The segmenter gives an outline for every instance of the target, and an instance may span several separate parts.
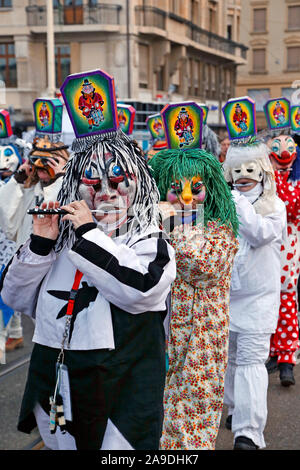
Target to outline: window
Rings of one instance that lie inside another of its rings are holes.
[[[194,61],[193,69],[193,73],[194,89],[194,94],[195,96],[199,96],[199,63],[198,61]]]
[[[164,78],[165,74],[165,66],[164,66],[160,68],[160,69],[157,73],[157,82],[156,87],[158,91],[160,91],[165,90],[165,86],[164,82],[165,82]]]
[[[233,15],[228,15],[227,18],[227,39],[232,39],[233,27]]]
[[[295,5],[297,6],[289,6],[288,9],[288,28],[289,30],[296,29],[300,29],[300,5]]]
[[[208,6],[209,8],[209,16],[208,23],[209,31],[213,33],[217,33],[217,26],[218,28],[217,19],[217,8],[216,4],[211,2]]]
[[[59,88],[62,86],[63,82],[65,79],[70,73],[70,46],[66,45],[59,45],[55,47],[55,60],[56,82],[56,87]]]
[[[209,86],[209,64],[205,64],[207,63],[203,64],[203,74],[204,88],[206,94],[208,92],[210,87]]]
[[[189,95],[193,95],[193,61],[192,59],[188,59],[187,76],[188,74],[188,93]]]
[[[248,96],[254,100],[256,104],[256,111],[259,112],[263,112],[265,103],[270,99],[270,89],[266,88],[267,89],[248,89],[247,92],[247,96]]]
[[[148,88],[149,72],[149,45],[139,44],[139,87],[144,88]]]
[[[191,22],[197,25],[200,25],[199,10],[199,4],[198,0],[191,0],[190,7],[190,18]]]
[[[170,12],[171,12],[177,15],[180,15],[180,1],[178,0],[170,0]]]
[[[260,8],[258,9],[254,9],[253,12],[253,31],[258,33],[259,32],[265,32],[266,30],[266,8]]]
[[[300,70],[300,46],[293,46],[287,48],[287,69],[290,71],[295,71]]]
[[[297,88],[287,88],[285,87],[281,89],[281,96],[290,100],[291,102],[292,100],[292,96],[296,89]]]
[[[64,24],[83,24],[83,4],[82,0],[65,0],[62,2],[64,5]]]
[[[266,49],[253,49],[253,72],[258,73],[266,72],[265,71]]]
[[[11,8],[12,6],[12,0],[0,0],[0,8]]]
[[[216,65],[211,65],[211,88],[212,92],[215,92],[216,90],[217,71],[217,69]]]
[[[236,39],[239,43],[240,39],[240,15],[238,15],[237,18],[237,25],[235,35],[236,33]]]
[[[232,74],[230,69],[225,69],[225,88],[227,96],[230,97],[232,92]]]
[[[17,74],[16,63],[14,43],[0,43],[0,80],[4,82],[6,87],[11,88],[17,86]]]

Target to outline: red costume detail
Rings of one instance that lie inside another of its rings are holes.
[[[102,97],[99,93],[95,92],[88,94],[83,93],[81,97],[79,99],[79,108],[82,112],[83,115],[87,118],[89,118],[91,110],[94,108],[103,111],[102,105],[104,104],[103,98]]]
[[[186,117],[185,119],[181,118],[176,120],[174,127],[174,129],[176,133],[179,137],[181,137],[184,131],[188,130],[188,131],[192,132],[194,125],[193,127],[193,122],[191,118]]]
[[[46,109],[42,107],[40,110],[39,115],[39,117],[42,123],[44,123],[45,118],[46,118],[48,122],[50,115],[49,116],[49,111]]]
[[[295,152],[291,154],[291,153],[287,151],[283,151],[279,156],[276,152],[271,152],[270,156],[272,156],[277,162],[281,164],[286,165],[292,162],[296,157],[296,152]]]
[[[162,128],[162,124],[160,122],[156,121],[153,125],[153,128],[157,134],[160,134]]]
[[[246,123],[247,121],[247,116],[246,112],[242,111],[238,113],[236,111],[233,117],[233,122],[238,126],[239,123],[242,122]]]
[[[279,105],[277,106],[276,106],[273,112],[273,116],[276,121],[280,123],[279,116],[285,116],[285,112],[284,108]]]
[[[278,356],[278,363],[286,363],[295,364],[295,353],[299,347],[299,337],[297,295],[296,296],[297,285],[297,281],[299,274],[299,254],[297,250],[298,237],[300,225],[300,180],[295,184],[288,180],[289,172],[283,173],[275,171],[277,193],[281,200],[285,203],[287,211],[287,225],[288,229],[287,238],[281,248],[282,260],[281,287],[281,303],[279,313],[279,317],[276,332],[271,336],[270,351],[270,356]]]

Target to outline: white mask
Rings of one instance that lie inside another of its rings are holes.
[[[245,178],[249,178],[255,181],[260,182],[263,180],[263,170],[259,162],[255,161],[248,161],[244,163],[242,163],[238,166],[231,169],[232,177],[234,184],[238,179]]]
[[[0,146],[0,171],[8,170],[10,171],[14,171],[17,169],[21,162],[16,150],[14,146],[10,145],[5,145],[7,146]]]

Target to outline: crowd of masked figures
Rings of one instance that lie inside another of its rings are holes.
[[[5,364],[10,351],[24,346],[22,314],[30,315],[34,324],[33,349],[17,427],[19,431],[30,433],[37,425],[46,449],[137,450],[214,450],[225,403],[227,412],[226,427],[232,434],[233,449],[254,450],[266,447],[264,432],[268,416],[267,395],[269,374],[276,373],[281,387],[295,386],[294,369],[299,348],[298,295],[297,291],[300,261],[300,160],[297,112],[285,99],[270,100],[265,107],[268,129],[257,133],[254,102],[246,97],[230,99],[222,109],[228,130],[219,136],[207,124],[208,107],[193,102],[171,103],[147,120],[151,140],[145,153],[132,136],[134,108],[116,102],[112,78],[102,71],[70,75],[61,88],[64,104],[60,100],[39,99],[34,102],[35,129],[18,137],[14,134],[7,110],[0,111],[0,263],[1,267],[0,364]],[[67,109],[74,131],[72,146],[65,145],[61,127],[62,107]]]

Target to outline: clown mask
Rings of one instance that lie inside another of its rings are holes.
[[[262,183],[263,179],[263,171],[260,165],[257,161],[249,161],[241,164],[237,167],[232,168],[231,172],[232,176],[233,184],[239,191],[244,192],[251,190],[259,183]]]
[[[167,201],[174,206],[174,208],[182,210],[187,210],[196,209],[196,206],[203,203],[205,199],[206,193],[206,189],[200,176],[190,179],[184,179],[181,181],[176,181],[171,184],[171,187],[167,193]]]
[[[29,156],[30,163],[32,164],[36,174],[41,183],[47,184],[57,176],[53,168],[49,165],[49,161],[54,161],[59,164],[59,159],[61,159],[66,162],[67,162],[69,156],[66,150],[68,146],[64,145],[62,142],[52,143],[47,136],[38,139],[34,142],[33,149]]]
[[[47,183],[56,176],[52,168],[47,165],[48,159],[52,157],[51,151],[52,144],[47,136],[45,138],[37,139],[34,143],[33,150],[30,154],[29,159],[35,170],[40,181]]]
[[[296,145],[294,139],[290,136],[283,135],[273,139],[271,143],[271,152],[270,157],[274,170],[288,170],[292,165],[296,157]]]
[[[21,158],[17,150],[14,145],[8,145],[4,146],[0,146],[0,171],[1,179],[4,179],[10,176],[18,167],[22,162]]]
[[[79,187],[79,192],[82,199],[85,200],[90,210],[97,210],[94,215],[101,225],[116,229],[128,220],[128,210],[132,205],[134,201],[136,190],[136,185],[135,176],[127,173],[125,169],[118,163],[111,153],[106,153],[104,161],[100,162],[96,153],[93,153],[90,160],[83,173]]]
[[[188,232],[190,227],[196,224],[199,227],[203,225],[204,219],[204,202],[206,195],[206,189],[201,177],[188,178],[184,178],[180,180],[173,181],[166,195],[166,202],[160,204],[163,221],[164,230],[169,234],[173,229],[173,223],[180,226],[182,231]],[[170,222],[172,217],[174,217],[174,221]],[[165,203],[165,207],[161,205]]]
[[[82,89],[82,93],[85,95],[89,95],[93,93],[94,92],[94,88],[91,84],[88,84],[84,85]]]

